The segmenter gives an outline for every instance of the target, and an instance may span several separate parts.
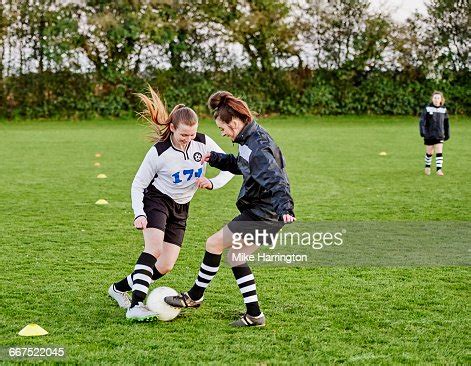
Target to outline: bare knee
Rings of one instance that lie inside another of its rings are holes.
[[[157,262],[156,267],[158,271],[162,274],[166,274],[172,271],[174,265],[175,264],[169,261],[160,261],[162,262]]]
[[[219,254],[222,253],[223,249],[223,245],[221,241],[215,236],[214,235],[210,237],[209,237],[206,242],[206,250],[210,252],[215,254]]]
[[[144,251],[148,253],[153,255],[155,258],[159,258],[162,252],[163,238],[164,233],[160,230],[152,228],[148,228],[143,231],[144,241]]]

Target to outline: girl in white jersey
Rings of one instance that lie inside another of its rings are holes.
[[[234,176],[230,173],[222,172],[212,180],[205,177],[206,163],[201,164],[202,156],[211,151],[224,152],[209,136],[197,133],[198,117],[193,110],[181,104],[176,106],[169,115],[164,105],[155,91],[149,87],[151,97],[138,93],[139,97],[147,107],[141,114],[150,124],[154,131],[153,139],[155,143],[149,150],[132,183],[131,194],[135,228],[143,231],[145,247],[138,259],[132,273],[123,279],[111,285],[108,291],[109,295],[122,307],[127,309],[126,318],[144,321],[157,316],[143,304],[151,283],[171,271],[178,257],[183,240],[188,214],[189,203],[198,188],[205,189],[217,189],[223,186]],[[126,293],[132,290],[132,298]]]

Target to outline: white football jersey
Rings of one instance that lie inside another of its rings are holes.
[[[205,175],[207,163],[201,164],[201,159],[204,154],[213,151],[225,153],[209,136],[197,132],[195,139],[190,142],[185,151],[180,150],[173,146],[170,138],[166,141],[156,143],[147,153],[132,183],[131,192],[132,206],[135,217],[145,215],[143,205],[144,190],[151,184],[161,192],[169,196],[176,202],[180,204],[188,203],[193,197],[197,189],[195,182],[197,178]],[[213,189],[217,189],[223,186],[232,179],[233,175],[231,173],[221,171],[218,176],[209,180],[213,183]]]

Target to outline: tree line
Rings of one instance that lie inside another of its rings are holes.
[[[204,113],[204,102],[211,93],[219,89],[227,89],[251,102],[258,113],[308,114],[416,114],[427,101],[432,91],[438,89],[445,93],[450,111],[467,115],[471,111],[470,54],[470,0],[430,0],[425,14],[414,13],[404,22],[395,22],[387,12],[374,11],[368,0],[217,0],[0,0],[0,117],[11,118],[117,116],[129,114],[139,108],[134,93],[143,91],[148,83],[159,90],[169,105],[182,102]]]

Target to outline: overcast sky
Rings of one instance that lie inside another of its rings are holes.
[[[400,21],[404,20],[416,10],[422,13],[426,12],[425,11],[425,4],[428,0],[370,0],[373,8],[378,9],[388,10],[391,14],[394,19]]]

